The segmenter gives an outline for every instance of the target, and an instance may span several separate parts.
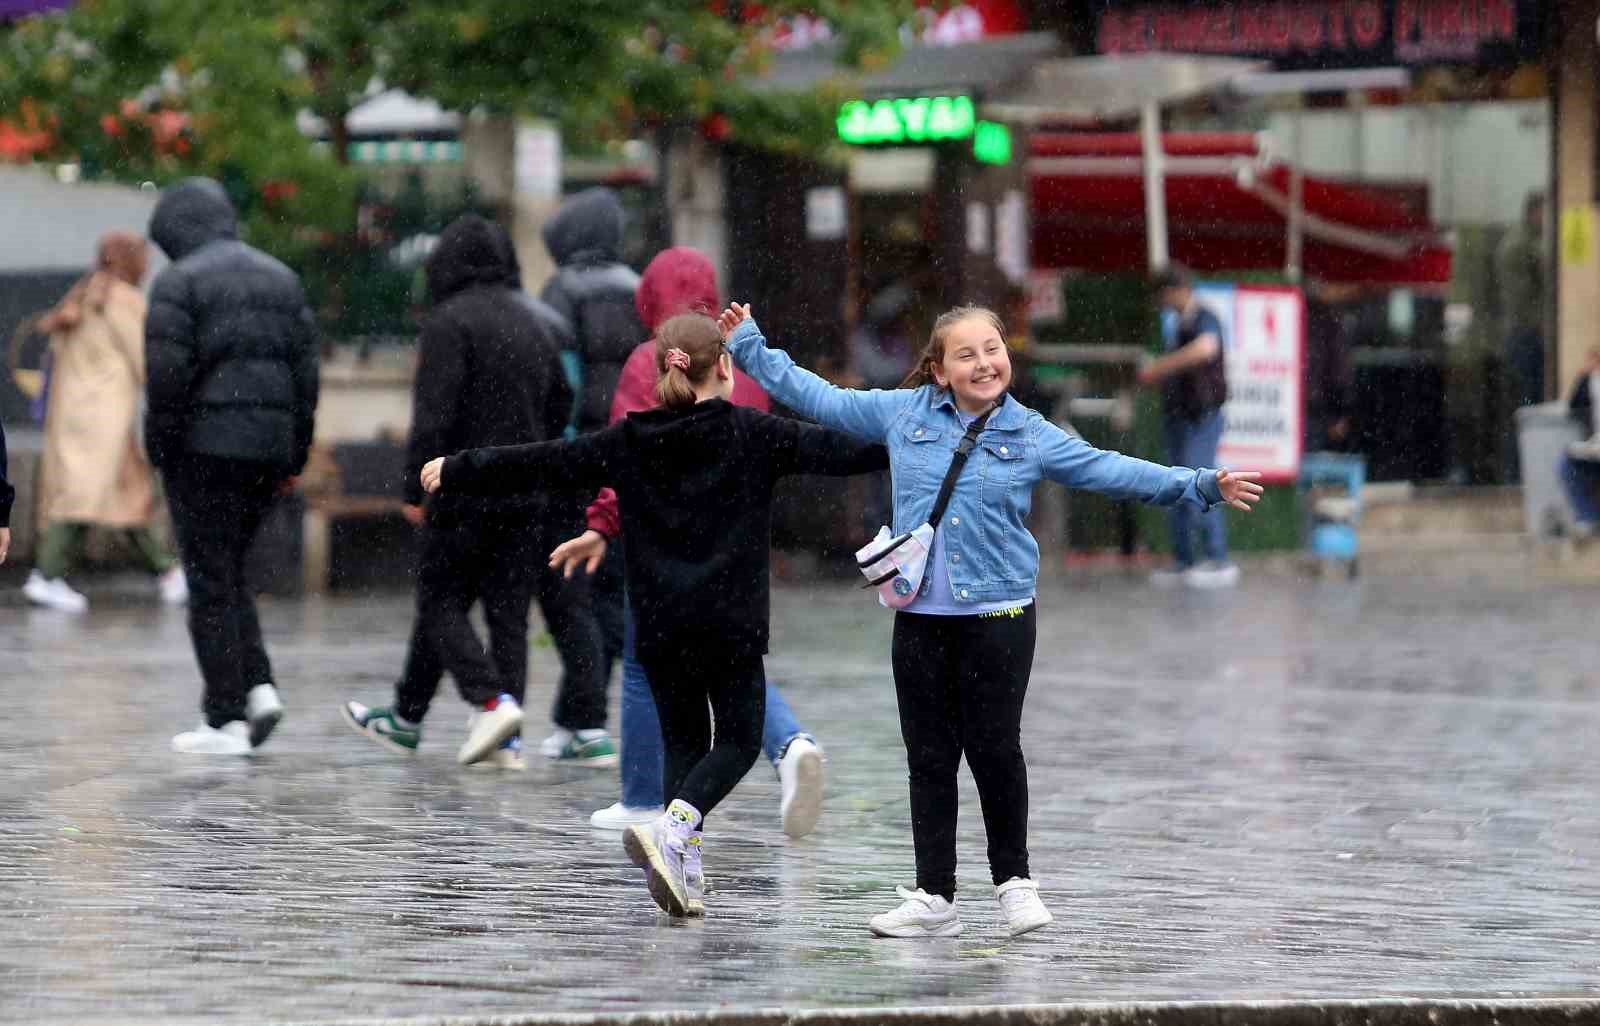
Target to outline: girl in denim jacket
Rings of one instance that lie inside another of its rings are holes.
[[[1028,791],[1019,724],[1033,659],[1038,545],[1025,526],[1034,486],[1043,478],[1113,497],[1206,510],[1223,503],[1246,511],[1262,492],[1255,473],[1171,468],[1093,448],[1007,395],[1012,372],[998,316],[980,307],[957,307],[938,318],[916,369],[898,390],[841,389],[800,368],[782,351],[768,347],[747,306],[734,304],[718,318],[736,364],[780,402],[823,424],[888,446],[894,494],[894,536],[908,532],[927,519],[958,442],[972,421],[992,409],[936,532],[917,599],[895,615],[892,661],[903,739],[907,749],[917,888],[896,888],[901,904],[869,921],[873,934],[892,937],[954,936],[962,931],[954,903],[956,877],[957,767],[965,755],[980,793],[993,883],[1013,937],[1052,922],[1030,875],[1026,839]]]

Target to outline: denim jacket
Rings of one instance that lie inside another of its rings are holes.
[[[1215,471],[1171,468],[1093,447],[1007,396],[988,421],[955,488],[941,524],[947,572],[955,599],[966,602],[1026,601],[1034,596],[1039,564],[1038,544],[1026,527],[1034,486],[1044,477],[1067,486],[1164,506],[1186,505],[1204,511],[1222,502]],[[916,389],[856,390],[840,388],[797,366],[784,351],[769,348],[754,321],[746,319],[733,333],[727,347],[736,364],[778,401],[823,424],[887,445],[893,484],[895,535],[910,531],[928,518],[940,486],[963,432],[952,394],[931,384]]]

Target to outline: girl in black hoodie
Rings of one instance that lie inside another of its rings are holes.
[[[428,491],[483,495],[514,494],[534,489],[613,486],[619,496],[629,597],[637,627],[637,648],[659,710],[665,749],[664,794],[672,800],[660,820],[626,830],[623,841],[630,857],[645,870],[652,898],[673,916],[702,913],[701,839],[704,819],[741,779],[759,755],[764,711],[764,656],[768,642],[771,497],[777,478],[794,473],[846,475],[885,468],[885,449],[821,428],[730,404],[734,370],[714,320],[691,313],[663,323],[657,339],[658,409],[633,414],[604,430],[565,441],[469,450],[425,465],[420,478]]]

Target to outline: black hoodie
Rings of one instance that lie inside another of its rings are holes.
[[[609,428],[568,441],[466,451],[446,460],[439,495],[506,495],[542,488],[577,488],[588,494],[607,484],[617,489],[620,506],[628,592],[638,629],[636,640],[641,659],[677,657],[702,649],[720,653],[730,646],[746,652],[765,653],[768,639],[770,527],[773,485],[780,476],[808,473],[846,475],[884,469],[888,464],[885,448],[827,429],[713,399],[682,409],[659,408],[630,415]]]
[[[541,296],[574,327],[574,351],[581,378],[581,393],[575,426],[581,431],[597,430],[608,423],[612,399],[622,368],[634,348],[650,336],[636,314],[635,297],[640,277],[619,260],[625,212],[613,191],[596,186],[569,198],[543,229],[543,241],[559,268]]]
[[[312,438],[319,383],[318,356],[313,317],[298,279],[285,265],[238,240],[235,213],[219,183],[208,179],[188,179],[164,191],[151,219],[149,235],[172,261],[153,283],[145,327],[147,372],[146,438],[151,462],[162,467],[188,453],[266,464],[286,476],[303,468]]]
[[[421,503],[420,469],[427,460],[466,448],[536,442],[559,436],[571,413],[572,395],[559,366],[560,318],[545,305],[521,292],[513,250],[504,229],[476,215],[465,215],[447,226],[426,264],[427,289],[434,306],[421,325],[411,433],[407,454],[404,493],[409,502]],[[460,496],[440,495],[431,506],[435,515],[483,512],[492,504]],[[540,505],[538,496],[526,496],[496,507]],[[574,494],[564,505],[576,527],[579,504]]]

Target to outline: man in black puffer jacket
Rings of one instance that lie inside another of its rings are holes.
[[[542,298],[573,326],[574,342],[562,356],[579,396],[572,424],[577,432],[595,431],[608,426],[612,399],[623,367],[634,348],[650,337],[638,316],[635,298],[641,278],[619,259],[625,212],[614,191],[601,187],[584,190],[568,199],[543,229],[543,241],[559,269],[543,290]],[[603,635],[602,677],[609,682],[612,664],[621,656],[623,577],[619,550],[613,549],[591,580],[593,612]],[[559,729],[542,747],[548,757],[567,760],[579,751],[568,732]]]
[[[451,673],[463,698],[475,709],[468,738],[457,757],[462,764],[488,759],[503,768],[521,768],[520,737],[527,672],[528,610],[535,593],[561,659],[564,673],[555,715],[557,723],[574,731],[605,730],[605,680],[599,676],[599,640],[582,575],[568,581],[545,563],[552,548],[583,526],[579,495],[568,493],[527,493],[507,502],[454,495],[435,496],[427,507],[417,585],[414,630],[392,706],[372,707],[346,701],[342,715],[357,731],[390,748],[413,751],[421,741],[421,724],[445,670]],[[427,286],[434,307],[422,324],[404,486],[408,507],[420,510],[424,497],[419,474],[425,461],[466,448],[519,444],[561,437],[572,405],[572,394],[561,369],[559,350],[566,326],[548,306],[522,293],[514,251],[504,230],[477,215],[465,215],[446,227],[426,266]],[[491,641],[488,653],[467,618],[471,607],[481,601]]]
[[[175,751],[205,754],[245,754],[265,740],[283,714],[244,570],[246,553],[274,497],[305,464],[312,437],[319,382],[317,343],[312,314],[298,278],[285,265],[238,240],[235,213],[221,186],[210,179],[188,179],[166,190],[151,217],[149,235],[172,262],[153,283],[145,327],[147,374],[146,440],[151,462],[162,472],[190,592],[189,627],[204,683],[202,726],[172,739]]]

